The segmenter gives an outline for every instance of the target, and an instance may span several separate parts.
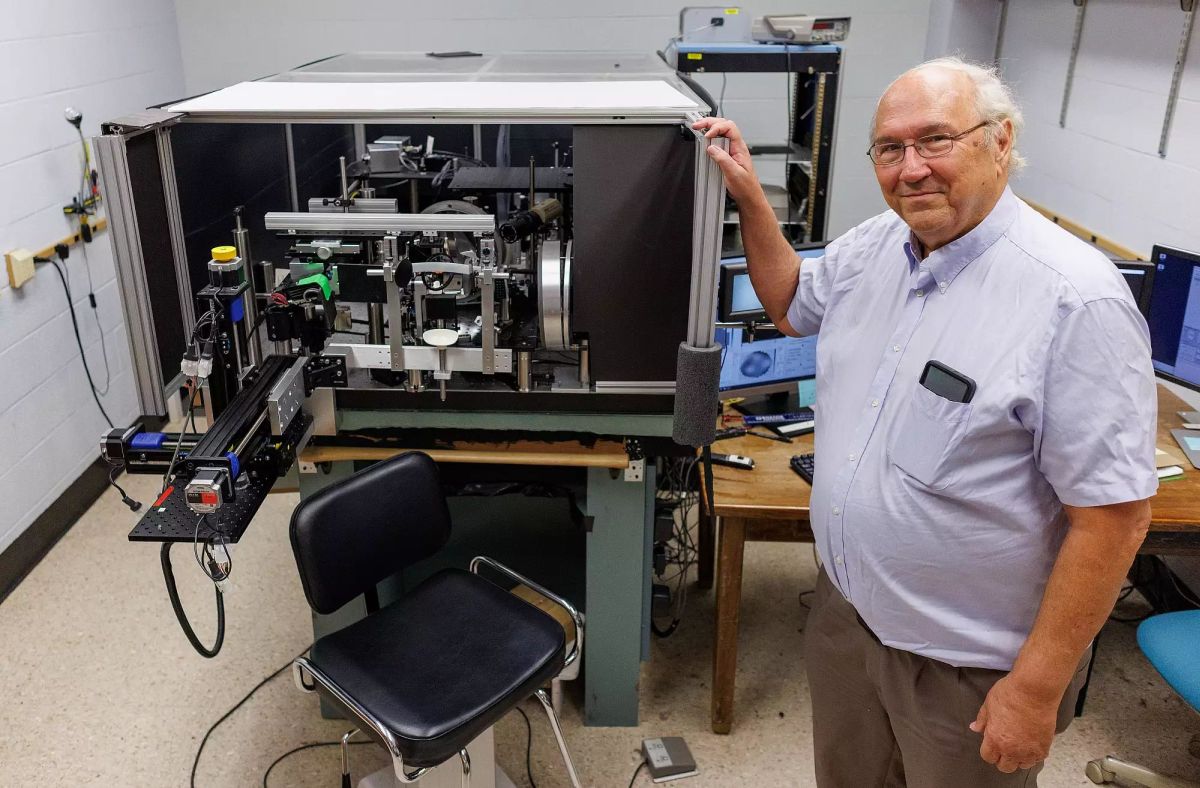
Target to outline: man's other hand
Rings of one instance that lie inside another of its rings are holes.
[[[705,138],[710,140],[720,136],[729,139],[729,153],[716,146],[709,145],[706,152],[718,165],[724,174],[727,191],[740,206],[747,200],[761,199],[765,200],[765,195],[754,170],[749,150],[737,126],[731,120],[715,117],[708,117],[700,120],[693,124],[693,130],[705,130]]]
[[[969,726],[972,731],[983,735],[980,753],[983,760],[996,766],[1001,772],[1010,773],[1018,769],[1028,769],[1045,760],[1049,753],[1055,730],[1058,707],[1061,699],[1039,697],[1021,688],[1008,675],[995,683],[987,695],[975,721]]]

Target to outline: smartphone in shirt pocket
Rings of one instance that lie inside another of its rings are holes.
[[[942,363],[931,360],[926,366],[906,405],[899,414],[888,450],[889,458],[899,469],[930,489],[943,490],[955,479],[959,470],[950,458],[966,431],[976,387],[973,380]]]

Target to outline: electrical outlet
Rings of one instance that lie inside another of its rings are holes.
[[[5,253],[6,266],[9,282],[13,288],[19,288],[33,278],[35,269],[34,258],[34,253],[27,249],[21,248]]]
[[[624,480],[627,482],[643,482],[645,471],[645,459],[630,460],[624,472]]]

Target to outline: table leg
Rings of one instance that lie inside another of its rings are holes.
[[[653,526],[647,514],[647,485],[653,488],[652,469],[649,462],[643,482],[627,482],[619,471],[614,479],[608,468],[589,468],[587,479],[587,511],[595,519],[587,537],[586,576],[585,699],[585,724],[601,726],[634,726],[638,724],[638,690],[644,625],[643,614],[645,581],[649,568],[646,550],[646,531]]]
[[[712,718],[712,731],[726,735],[731,730],[737,661],[737,648],[746,523],[743,519],[722,517],[718,539],[719,556],[718,561],[713,665]]]
[[[698,521],[698,567],[697,588],[705,590],[711,589],[713,585],[715,556],[715,518],[709,515],[705,506],[701,504],[699,508]]]

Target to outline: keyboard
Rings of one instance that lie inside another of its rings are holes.
[[[811,485],[813,482],[813,476],[815,464],[815,455],[811,453],[807,454],[791,456],[790,463],[791,468],[795,472]]]

